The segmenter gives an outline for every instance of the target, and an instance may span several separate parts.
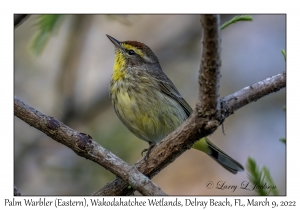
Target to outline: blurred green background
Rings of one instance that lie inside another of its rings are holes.
[[[176,86],[188,103],[194,108],[198,93],[198,74],[201,52],[201,28],[199,15],[64,15],[42,51],[37,55],[32,49],[32,43],[38,32],[38,15],[31,15],[26,21],[15,29],[14,80],[15,95],[26,103],[45,114],[56,118],[75,130],[89,134],[100,144],[130,164],[134,163],[141,158],[141,151],[148,147],[147,143],[139,140],[125,128],[114,112],[108,97],[108,88],[114,60],[114,47],[105,35],[108,34],[121,41],[132,40],[143,42],[151,48],[159,59],[163,69]],[[44,134],[15,117],[14,150],[14,183],[23,195],[88,195],[104,186],[108,182],[116,177],[98,165],[76,155],[73,151],[51,139]],[[286,195],[286,146],[278,139],[286,136],[286,116],[282,108],[286,102],[286,91],[283,89],[246,106],[236,112],[224,122],[225,136],[220,127],[210,138],[216,145],[245,166],[248,156],[254,157],[259,166],[265,166],[269,168],[280,195]],[[285,71],[285,61],[280,51],[286,48],[286,15],[253,15],[253,22],[240,22],[232,25],[222,31],[222,60],[221,97],[225,96],[265,78]],[[205,154],[194,150],[189,150],[177,159],[154,178],[154,182],[170,195],[255,195],[254,191],[239,189],[242,182],[248,180],[246,171],[235,175],[228,172]],[[206,183],[210,181],[216,184],[221,181],[228,185],[238,185],[237,190],[206,189]],[[229,20],[234,15],[221,15],[221,24]]]

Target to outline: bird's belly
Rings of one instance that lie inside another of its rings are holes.
[[[187,117],[187,116],[181,106],[174,100],[155,89],[144,91],[146,92],[140,91],[134,92],[120,90],[114,92],[112,88],[111,94],[111,98],[116,112],[119,117],[126,127],[134,134],[139,138],[148,142],[157,142],[161,141],[164,137],[176,129]]]

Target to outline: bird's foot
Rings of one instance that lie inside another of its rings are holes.
[[[141,154],[143,156],[144,156],[144,160],[146,161],[149,157],[150,152],[152,149],[152,148],[157,144],[152,142],[150,143],[149,144],[149,148],[143,150]],[[143,153],[147,152],[145,156],[142,154],[145,154]]]

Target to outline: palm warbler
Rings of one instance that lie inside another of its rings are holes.
[[[191,108],[188,104],[182,97],[172,82],[163,72],[156,56],[149,47],[142,43],[135,41],[127,41],[121,42],[108,35],[107,36],[115,46],[115,60],[112,77],[110,83],[110,97],[116,113],[119,118],[123,123],[134,135],[150,144],[147,155],[153,146],[174,130],[188,118],[192,112]],[[206,138],[202,138],[192,147],[209,155],[226,169],[235,174],[239,171],[245,170],[242,165],[227,155],[213,144]]]

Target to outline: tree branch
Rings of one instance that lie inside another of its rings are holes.
[[[219,15],[202,15],[201,18],[202,28],[203,26],[202,35],[202,45],[203,43],[201,61],[198,83],[199,81],[199,99],[196,106],[196,110],[198,111],[199,117],[209,118],[214,116],[219,110],[219,98],[220,76],[220,71],[221,61],[220,54],[221,48],[220,23],[220,19]]]
[[[14,196],[21,196],[21,194],[17,188],[18,187],[14,186]]]
[[[240,108],[269,94],[275,92],[279,91],[281,89],[286,87],[286,73],[284,72],[279,74],[278,74],[256,83],[252,85],[246,87],[236,92],[221,99],[222,108],[222,112],[223,118],[224,119]]]
[[[159,144],[152,149],[147,162],[143,160],[136,163],[135,166],[142,173],[151,178],[158,173],[178,156],[191,146],[191,145],[195,138],[196,140],[211,134],[205,129],[201,128],[202,122],[198,122],[197,117],[194,113],[192,116],[177,129],[169,135]],[[222,103],[221,110],[222,115],[219,123],[221,123],[236,110],[269,94],[278,91],[286,86],[286,75],[284,71],[283,73],[270,77],[264,80],[242,89],[221,99]],[[135,189],[126,189],[127,185],[120,179],[118,178],[107,184],[101,189],[92,195],[99,195],[103,196],[108,195],[132,195]],[[180,147],[184,145],[184,149]],[[197,123],[201,123],[198,126]],[[197,130],[199,127],[200,131]]]
[[[14,26],[15,28],[21,24],[24,20],[30,16],[26,14],[14,14]]]
[[[14,97],[14,114],[22,120],[44,133],[56,141],[63,144],[73,150],[78,155],[94,161],[119,177],[120,177],[131,186],[144,195],[166,195],[163,191],[144,175],[139,172],[137,168],[130,166],[121,159],[109,151],[102,147],[96,142],[92,140],[92,137],[86,134],[78,132],[68,127],[62,123],[51,117],[47,116],[24,103],[16,97]]]

